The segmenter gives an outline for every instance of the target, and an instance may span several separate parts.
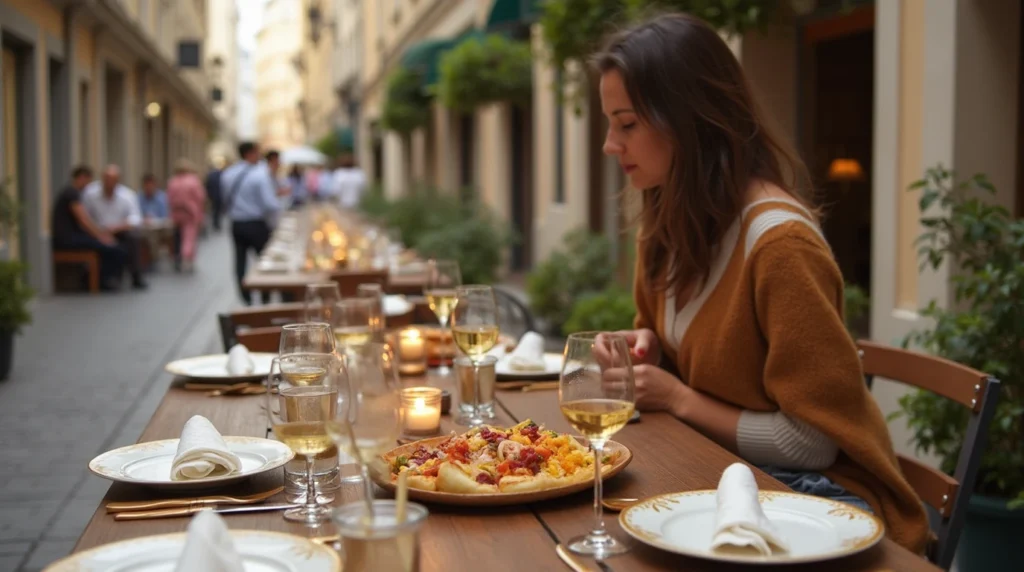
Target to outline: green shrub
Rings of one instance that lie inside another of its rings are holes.
[[[427,125],[430,117],[430,109],[431,97],[425,89],[422,74],[406,68],[398,67],[391,75],[388,80],[384,104],[381,117],[381,123],[384,128],[402,134],[408,134],[416,129]]]
[[[562,334],[566,336],[576,332],[587,331],[613,331],[633,328],[633,323],[636,312],[636,308],[632,294],[620,288],[614,287],[599,293],[586,294],[574,303],[570,317],[562,326]]]
[[[577,300],[587,294],[601,292],[613,284],[615,273],[615,267],[611,258],[611,245],[608,238],[590,233],[588,229],[577,229],[566,234],[563,240],[566,250],[555,250],[547,260],[537,266],[527,277],[527,289],[531,307],[536,315],[546,320],[554,331],[558,331],[568,319]]]
[[[359,210],[372,220],[383,223],[390,208],[390,201],[384,196],[383,187],[378,183],[373,183],[367,190],[360,199]]]
[[[869,333],[865,331],[865,323],[867,314],[870,308],[870,300],[866,291],[857,285],[852,283],[847,283],[844,288],[844,311],[845,309],[844,321],[848,331],[853,339],[864,337]]]
[[[403,196],[389,203],[383,221],[387,227],[397,229],[401,235],[404,244],[417,246],[424,235],[433,231],[443,229],[461,222],[472,214],[472,207],[454,196],[429,189],[424,191]]]
[[[496,280],[504,249],[512,244],[514,239],[511,229],[482,207],[471,208],[469,216],[460,221],[451,222],[421,235],[416,244],[417,252],[424,257],[455,259],[459,261],[463,284],[491,284]]]
[[[946,309],[932,301],[920,312],[930,326],[912,333],[903,341],[906,347],[914,346],[1000,378],[1001,392],[980,464],[974,492],[1015,501],[1010,506],[1024,507],[1024,354],[1021,344],[1024,339],[1024,220],[1014,220],[1004,208],[981,199],[996,190],[981,174],[958,184],[952,172],[940,167],[927,170],[925,178],[910,187],[923,190],[920,200],[922,235],[917,239],[922,268],[947,264],[952,270],[950,282],[954,290],[954,301]],[[965,437],[968,411],[961,405],[928,391],[913,391],[900,399],[900,410],[890,418],[906,417],[918,450],[939,456],[942,470],[952,475]],[[929,209],[937,203],[936,216]]]
[[[0,331],[10,331],[18,334],[23,326],[29,324],[32,318],[28,305],[35,293],[26,283],[27,268],[23,263],[13,260],[0,260]]]
[[[469,112],[480,106],[497,101],[507,101],[521,105],[528,105],[532,99],[532,54],[529,42],[511,40],[500,34],[492,34],[483,38],[472,37],[463,41],[442,56],[440,63],[440,79],[436,89],[439,98],[445,106],[458,111]]]

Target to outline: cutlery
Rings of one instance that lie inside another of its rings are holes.
[[[604,498],[602,501],[602,505],[607,509],[618,512],[626,509],[635,504],[639,503],[643,499],[631,498]]]
[[[173,499],[150,501],[112,502],[106,505],[107,513],[185,507],[215,505],[241,505],[259,503],[283,491],[285,487],[278,487],[271,490],[247,496],[225,496],[221,495],[191,498]]]
[[[556,381],[552,381],[550,382],[534,382],[521,388],[521,392],[527,392],[547,390],[558,389],[560,383]]]
[[[216,390],[228,390],[234,388],[240,388],[248,386],[253,386],[262,387],[262,384],[260,384],[249,382],[242,382],[231,384],[199,383],[186,382],[183,387],[187,390],[205,391]]]
[[[129,512],[120,512],[114,515],[115,520],[136,520],[187,516],[203,510],[212,510],[219,514],[268,511],[282,510],[302,506],[298,504],[281,503],[274,504],[219,508],[210,507],[205,505],[199,505],[187,507]]]
[[[557,544],[556,547],[556,552],[562,561],[571,569],[575,572],[594,572],[593,568],[586,565],[561,544]]]
[[[267,391],[261,386],[250,385],[252,386],[243,387],[235,389],[223,389],[211,391],[206,395],[209,397],[213,397],[227,395],[248,395],[263,394]]]

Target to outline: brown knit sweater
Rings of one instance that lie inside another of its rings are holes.
[[[653,329],[659,336],[664,354],[689,387],[745,410],[764,412],[778,411],[809,424],[832,439],[841,450],[834,464],[822,473],[866,501],[884,521],[890,538],[916,553],[923,553],[929,533],[923,505],[901,474],[883,416],[865,384],[856,347],[842,323],[843,279],[826,242],[803,208],[787,201],[771,199],[752,203],[725,236],[703,290],[685,304],[647,287],[642,266],[636,268],[635,296],[638,310],[635,327]]]

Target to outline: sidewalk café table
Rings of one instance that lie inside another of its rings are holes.
[[[421,571],[497,570],[567,570],[556,554],[555,545],[590,529],[593,517],[593,495],[587,491],[549,501],[522,506],[490,507],[461,507],[428,504],[429,517],[421,532]],[[623,472],[605,482],[605,497],[643,498],[666,492],[715,488],[723,470],[739,458],[666,413],[644,412],[640,422],[628,425],[614,437],[633,451],[633,459]],[[185,390],[181,379],[175,380],[141,436],[140,442],[178,437],[183,424],[194,414],[206,416],[225,435],[266,437],[269,433],[261,395],[207,397],[206,392]],[[74,552],[136,537],[186,531],[190,518],[170,518],[120,522],[105,511],[106,502],[166,499],[169,493],[114,482],[75,546]],[[671,554],[634,541],[621,529],[613,512],[604,518],[610,532],[632,544],[631,552],[605,560],[599,568],[591,559],[579,558],[595,570],[633,571],[654,570],[752,570],[757,567],[730,565]],[[772,570],[899,571],[930,571],[939,569],[886,538],[873,547],[851,557],[799,566],[771,566]],[[556,392],[499,390],[496,396],[499,405],[493,426],[510,426],[527,418],[556,431],[571,431],[558,409]],[[309,538],[335,534],[331,521],[314,530],[286,521],[278,511],[223,515],[229,528],[285,532]],[[284,472],[273,471],[207,494],[249,495],[281,486]],[[403,386],[434,385],[458,394],[449,381],[437,378],[403,377]],[[360,484],[344,485],[336,495],[335,506],[360,500]],[[754,469],[760,490],[788,490],[780,483]],[[441,434],[467,429],[454,425],[449,416],[442,416]],[[378,487],[377,496],[387,499],[387,493]],[[281,494],[267,502],[282,502]]]

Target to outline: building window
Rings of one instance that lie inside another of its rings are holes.
[[[182,68],[199,68],[201,60],[200,55],[200,45],[198,41],[181,41],[178,45],[178,66]]]
[[[562,69],[557,69],[555,79],[556,89],[554,94],[555,102],[555,177],[554,202],[561,204],[565,204],[565,186],[564,141],[565,136],[564,111],[562,104],[562,97],[564,90],[564,81]]]

